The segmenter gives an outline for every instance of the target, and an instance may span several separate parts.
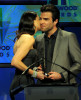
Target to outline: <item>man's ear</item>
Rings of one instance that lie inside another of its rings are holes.
[[[58,19],[57,19],[54,21],[54,25],[56,25],[58,23]]]

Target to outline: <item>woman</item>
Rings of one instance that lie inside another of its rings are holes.
[[[28,70],[27,75],[22,75],[21,77],[22,72],[26,70],[28,67],[30,65],[36,61],[37,57],[37,53],[36,49],[33,48],[33,45],[35,41],[34,36],[35,33],[39,30],[40,30],[40,26],[39,19],[38,15],[34,12],[30,12],[32,11],[28,12],[25,12],[22,16],[20,20],[19,26],[16,38],[17,38],[14,45],[14,51],[13,49],[14,55],[12,59],[11,64],[11,65],[15,67],[16,67],[15,75],[11,85],[10,88],[10,92],[11,100],[15,100],[14,95],[12,91],[13,90],[17,87],[21,85],[29,85],[34,83],[33,77],[43,80],[41,79],[44,79],[44,76],[42,71],[37,72],[31,69]]]

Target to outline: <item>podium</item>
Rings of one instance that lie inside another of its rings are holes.
[[[25,100],[79,100],[78,95],[78,90],[77,86],[73,85],[53,85],[51,86],[47,85],[49,86],[45,85],[46,86],[42,85],[34,85],[36,86],[32,86],[26,87],[24,88]]]

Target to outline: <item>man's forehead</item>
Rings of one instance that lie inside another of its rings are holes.
[[[50,12],[41,12],[41,15],[52,15],[52,13]]]
[[[46,18],[51,17],[52,17],[52,13],[50,12],[42,12],[40,16],[41,17],[48,17]]]

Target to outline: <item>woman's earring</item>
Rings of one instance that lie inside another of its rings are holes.
[[[35,31],[35,26],[33,26],[33,27]]]

